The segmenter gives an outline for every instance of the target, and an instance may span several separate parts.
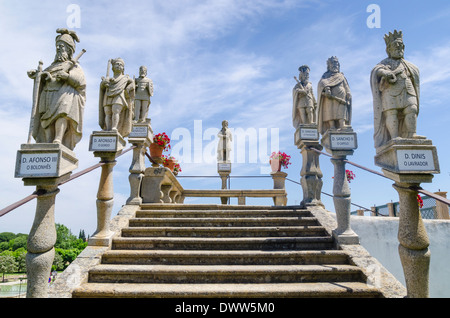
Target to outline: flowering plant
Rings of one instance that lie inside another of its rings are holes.
[[[424,207],[423,206],[423,200],[419,194],[417,194],[417,199],[419,207],[420,208]]]
[[[277,151],[279,152],[273,152],[270,157],[270,160],[276,159],[280,160],[281,165],[285,168],[287,169],[289,164],[291,164],[290,161],[291,156],[288,155],[283,152]]]
[[[350,170],[346,170],[346,175],[348,183],[351,183],[351,179],[352,180],[357,176]],[[332,178],[334,179],[334,175]]]
[[[169,156],[165,155],[162,155],[163,161],[163,163],[165,163],[169,160],[177,161],[176,160],[176,158],[170,155]]]
[[[160,133],[154,136],[153,141],[155,143],[165,150],[171,149],[170,142],[171,141],[170,139],[165,132],[161,133]]]
[[[180,166],[177,162],[174,166],[173,174],[176,176],[177,176],[179,172],[183,172],[182,171]]]
[[[356,176],[351,170],[346,170],[346,174],[348,182],[350,183]]]

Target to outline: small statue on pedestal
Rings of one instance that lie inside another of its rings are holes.
[[[228,127],[228,122],[229,121],[225,120],[222,123],[222,128],[218,135],[218,141],[219,139],[218,146],[217,155],[217,159],[219,163],[228,163],[230,162],[232,147],[232,134],[229,128]]]
[[[327,62],[327,71],[322,77],[318,85],[318,127],[319,131],[322,135],[329,129],[344,130],[351,127],[352,107],[352,98],[349,86],[344,74],[340,72],[340,64],[337,57],[332,56]]]
[[[150,99],[153,95],[153,83],[151,79],[147,78],[147,67],[141,66],[139,70],[139,77],[135,79],[136,90],[135,99],[135,116],[134,121],[141,123],[145,122],[147,117],[148,117],[149,107],[151,103]]]
[[[135,86],[135,82],[129,76],[124,74],[125,62],[120,58],[109,60],[106,78],[102,77],[102,81],[100,86],[99,109],[99,126],[105,131],[112,131],[117,132],[123,137],[127,137],[132,129],[132,117],[134,110]],[[112,65],[113,77],[109,77],[109,70]]]
[[[295,77],[297,83],[293,90],[293,116],[292,114],[294,128],[298,128],[299,125],[304,124],[308,125],[316,123],[316,113],[317,103],[314,96],[312,84],[309,82],[309,78],[310,68],[306,65],[304,65],[299,68],[299,80]]]

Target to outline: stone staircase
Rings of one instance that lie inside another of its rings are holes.
[[[256,206],[198,205],[176,205],[144,204],[129,221],[128,227],[123,228],[120,236],[113,239],[111,248],[102,255],[100,263],[89,270],[88,281],[73,291],[72,297],[162,298],[209,297],[220,298],[231,297],[235,298],[318,297],[383,297],[382,292],[366,283],[367,279],[360,268],[352,263],[348,254],[343,250],[337,248],[334,239],[309,210]]]

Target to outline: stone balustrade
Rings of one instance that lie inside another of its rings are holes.
[[[235,190],[229,189],[207,190],[198,190],[184,189],[170,170],[171,169],[160,167],[150,167],[145,170],[141,188],[142,203],[184,203],[185,197],[209,197],[228,198],[233,197],[238,198],[238,205],[245,205],[246,198],[251,197],[260,197],[273,198],[274,205],[279,206],[285,206],[287,202],[287,193],[284,187],[284,181],[287,174],[283,174],[281,178],[284,179],[280,182],[280,174],[273,175],[274,181],[274,189],[250,190]]]
[[[184,199],[183,194],[184,189],[173,174],[170,169],[163,167],[150,167],[145,170],[141,188],[142,203],[183,203]]]

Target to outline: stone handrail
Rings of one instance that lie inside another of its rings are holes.
[[[141,189],[142,203],[183,203],[183,188],[171,171],[170,169],[163,167],[150,167],[145,169],[144,175],[142,181]]]
[[[279,206],[285,206],[287,201],[287,194],[284,189],[252,190],[243,190],[223,189],[218,190],[183,190],[183,197],[225,197],[227,198],[234,197],[238,198],[238,205],[245,205],[246,197],[272,197],[274,201],[274,205]]]

